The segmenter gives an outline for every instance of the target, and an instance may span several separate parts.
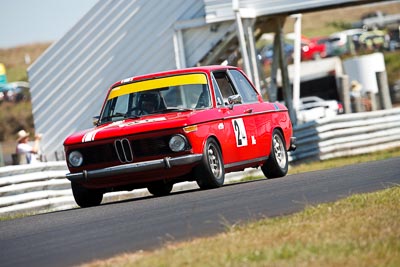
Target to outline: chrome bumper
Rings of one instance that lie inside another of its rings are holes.
[[[92,179],[101,178],[109,176],[113,176],[117,175],[135,173],[160,169],[168,169],[173,167],[191,164],[200,161],[202,158],[202,154],[190,154],[192,155],[187,155],[173,158],[167,157],[160,159],[142,162],[133,163],[111,167],[96,170],[92,170],[75,173],[67,173],[66,178],[72,182],[86,182]]]
[[[291,137],[290,140],[290,146],[288,151],[295,151],[297,147],[296,144],[296,137]]]

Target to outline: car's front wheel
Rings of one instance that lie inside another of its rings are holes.
[[[270,156],[266,162],[261,168],[262,171],[267,178],[275,178],[282,177],[286,175],[288,171],[288,157],[284,139],[282,134],[279,130],[275,129],[273,132]]]
[[[99,190],[93,189],[89,189],[77,183],[72,182],[71,185],[72,190],[75,201],[81,208],[89,207],[101,205],[100,204],[103,198],[103,192]]]
[[[204,148],[202,161],[201,161],[200,165],[195,168],[195,175],[197,183],[201,189],[208,189],[215,188],[219,187],[223,185],[225,176],[225,172],[223,164],[223,160],[221,150],[216,140],[212,138],[209,138],[206,143]]]
[[[157,182],[148,186],[147,188],[150,193],[155,196],[164,196],[170,194],[171,190],[172,192],[173,184],[171,183]]]

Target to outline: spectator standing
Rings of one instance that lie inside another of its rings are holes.
[[[33,146],[28,143],[30,134],[24,130],[20,130],[17,134],[17,142],[16,153],[18,157],[18,164],[33,164],[39,162],[37,156],[39,152],[40,143],[41,137],[41,135],[35,135],[35,138]]]

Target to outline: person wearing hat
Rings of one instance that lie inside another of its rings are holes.
[[[30,134],[24,130],[20,130],[17,134],[17,142],[16,153],[18,156],[18,160],[19,164],[31,164],[39,162],[36,156],[38,154],[41,137],[41,135],[35,135],[35,138],[33,146],[32,146],[28,143]]]

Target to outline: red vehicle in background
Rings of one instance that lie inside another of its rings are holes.
[[[70,181],[76,203],[82,207],[96,206],[100,204],[104,193],[115,191],[123,191],[146,187],[152,195],[159,196],[170,194],[174,183],[184,181],[196,181],[201,189],[215,188],[223,185],[225,173],[239,171],[251,167],[260,167],[266,177],[273,178],[285,176],[288,170],[288,158],[287,151],[295,149],[295,139],[287,108],[279,103],[264,102],[260,94],[240,69],[227,66],[210,66],[162,72],[129,78],[115,83],[108,91],[102,110],[94,128],[71,135],[64,142],[67,163],[70,173],[66,175]]]
[[[329,38],[325,37],[320,37],[310,38],[302,37],[301,44],[302,48],[301,49],[301,57],[303,61],[309,60],[313,60],[327,57],[331,53],[329,52],[330,48],[329,43]]]

